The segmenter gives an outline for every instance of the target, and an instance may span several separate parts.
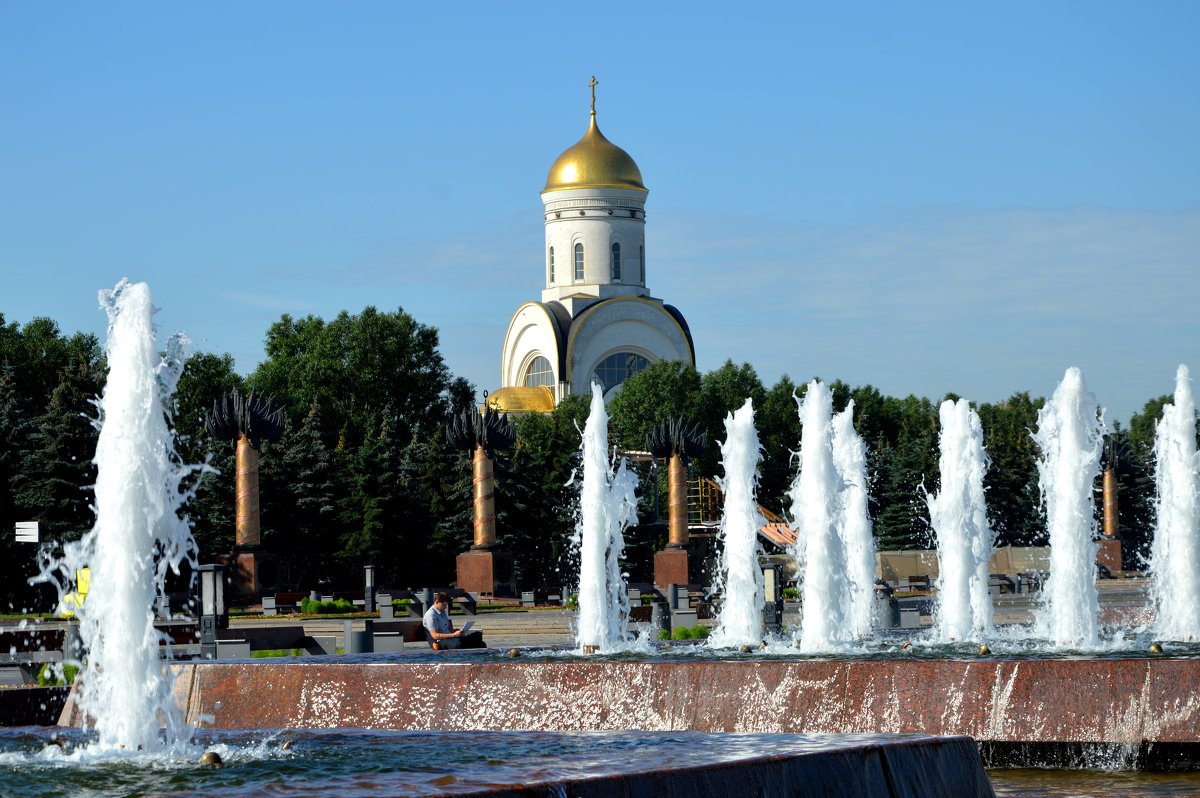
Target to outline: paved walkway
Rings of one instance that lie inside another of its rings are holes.
[[[574,611],[554,608],[490,613],[483,613],[476,616],[454,615],[456,627],[471,619],[482,632],[489,646],[493,648],[569,646],[574,644],[573,630]],[[1136,579],[1099,580],[1097,584],[1102,623],[1127,624],[1143,624],[1147,622],[1148,580]],[[335,636],[338,646],[344,646],[344,619],[305,618],[280,616],[275,618],[237,618],[230,620],[233,627],[249,627],[265,625],[302,625],[306,635]],[[994,599],[996,624],[1027,623],[1033,621],[1038,594],[1001,595]],[[789,603],[784,618],[785,624],[797,624],[800,620],[799,604]],[[47,621],[35,626],[45,629],[57,629],[68,625],[62,621]],[[0,623],[0,631],[14,631],[20,623]],[[354,620],[353,629],[363,630],[364,620]]]
[[[574,644],[572,628],[574,611],[554,609],[535,610],[484,613],[474,616],[456,615],[452,618],[457,628],[469,620],[474,621],[477,629],[481,630],[488,645],[493,648],[530,647],[545,647]],[[292,622],[302,624],[307,635],[336,636],[338,646],[344,646],[344,619],[297,618]],[[286,615],[271,619],[233,619],[230,623],[232,627],[254,626],[268,624],[285,624],[290,621]],[[364,629],[364,620],[356,620],[352,622],[354,630]]]

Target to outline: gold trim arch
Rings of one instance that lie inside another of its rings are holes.
[[[530,301],[522,304],[513,315],[507,328],[502,349],[501,380],[502,387],[522,387],[523,370],[535,355],[541,354],[550,361],[557,384],[566,380],[562,355],[562,336],[557,321],[543,303]],[[525,316],[526,310],[534,307],[541,313],[532,320]]]

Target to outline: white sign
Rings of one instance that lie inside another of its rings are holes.
[[[15,526],[16,542],[35,543],[39,543],[39,522],[34,521],[28,522],[17,522]]]

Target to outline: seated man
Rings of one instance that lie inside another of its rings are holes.
[[[455,630],[449,616],[450,598],[445,592],[438,592],[435,596],[433,604],[424,615],[423,624],[427,639],[433,649],[440,650],[467,648],[486,648],[481,631],[471,631],[464,635],[462,630]]]

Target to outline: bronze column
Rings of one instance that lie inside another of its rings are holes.
[[[1103,534],[1109,538],[1116,538],[1119,532],[1118,509],[1118,490],[1115,469],[1110,466],[1103,471]]]
[[[473,455],[474,539],[473,549],[488,549],[494,547],[496,540],[495,524],[493,464],[483,445],[476,445]]]
[[[669,513],[668,546],[680,548],[686,547],[689,542],[688,519],[688,504],[686,471],[681,453],[674,453],[669,456],[668,463],[669,498]]]
[[[260,546],[261,542],[258,453],[244,433],[237,438],[236,461],[236,521],[235,544],[240,547]]]

